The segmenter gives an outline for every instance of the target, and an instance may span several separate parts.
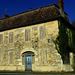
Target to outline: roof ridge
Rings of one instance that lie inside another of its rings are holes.
[[[57,4],[55,3],[52,4],[40,7],[30,10],[23,12],[16,14],[15,14],[3,19],[4,18],[0,19],[1,20],[2,20],[10,18],[14,16],[18,15],[29,12],[39,9],[47,7],[54,5],[59,8]]]

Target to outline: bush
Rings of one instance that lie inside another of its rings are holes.
[[[75,72],[75,64],[73,65],[72,66],[72,67]]]

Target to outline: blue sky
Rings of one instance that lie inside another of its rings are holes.
[[[2,15],[5,14],[5,10],[7,9],[7,13],[6,14],[10,16],[13,15],[23,12],[28,11],[30,7],[31,8],[33,9],[37,8],[48,5],[55,3],[58,5],[58,0],[0,0],[0,18],[2,18]],[[73,19],[74,21],[75,19],[75,0],[63,0],[64,2],[64,11],[68,14],[71,24]]]

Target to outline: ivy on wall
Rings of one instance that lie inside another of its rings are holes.
[[[69,63],[69,53],[70,49],[68,37],[67,28],[61,20],[59,20],[58,24],[59,22],[58,26],[59,32],[57,38],[54,40],[53,40],[56,48],[58,52],[61,56],[63,60],[63,63],[67,63],[65,64]]]
[[[69,39],[69,43],[71,50],[71,52],[75,53],[75,30],[69,30],[69,37],[68,35]]]

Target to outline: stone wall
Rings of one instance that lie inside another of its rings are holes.
[[[38,66],[39,68],[41,65],[41,71],[44,71],[43,67],[47,68],[51,67],[48,71],[51,71],[52,67],[53,66],[53,67],[57,67],[59,68],[58,71],[62,70],[61,69],[61,57],[60,55],[55,48],[55,46],[53,42],[53,38],[54,39],[57,37],[59,29],[58,31],[58,22],[56,19],[55,21],[44,23],[39,24],[30,26],[24,27],[19,28],[5,31],[4,32],[0,32],[0,34],[3,34],[3,42],[4,43],[0,44],[0,66],[17,66],[15,67],[19,66],[19,69],[22,66],[24,66],[24,65],[25,64],[22,64],[23,60],[22,62],[22,51],[25,52],[23,51],[28,51],[33,50],[31,51],[36,52],[35,57],[34,63],[31,65],[33,65],[32,67],[34,71],[35,69],[33,68],[36,68],[36,72],[37,70],[37,69],[39,70]],[[28,33],[30,37],[30,40],[29,37],[26,37],[28,40],[29,38],[29,41],[25,41],[25,35],[25,31],[26,29],[30,29],[30,33]],[[13,32],[13,42],[11,43],[9,43],[9,33],[12,32]],[[40,33],[40,29],[41,25],[42,26],[46,27],[41,31],[44,31]],[[40,34],[41,34],[42,39],[40,39]],[[23,69],[21,69],[19,70],[24,70],[24,68],[24,67],[23,67],[23,68]],[[55,70],[57,70],[56,68]],[[17,71],[17,68],[16,69]]]

